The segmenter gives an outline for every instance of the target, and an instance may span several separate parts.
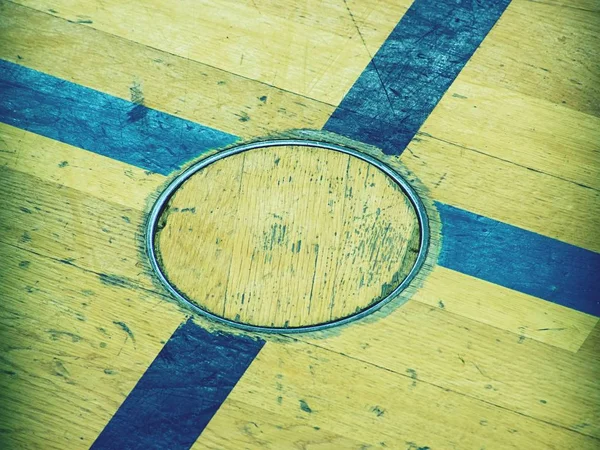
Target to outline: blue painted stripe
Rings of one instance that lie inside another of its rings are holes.
[[[380,147],[388,154],[401,153],[508,4],[509,0],[482,2],[458,0],[416,0],[412,6],[327,123],[325,129]],[[23,67],[0,60],[0,121],[63,142],[149,170],[167,175],[204,151],[233,143],[237,137]],[[92,449],[186,449],[192,446],[265,343],[245,337],[209,333],[190,321],[178,328],[94,443]],[[444,239],[439,262],[446,267],[586,312],[598,314],[598,299],[592,281],[598,270],[598,255],[576,247],[446,205],[438,203],[443,225]]]
[[[151,449],[189,449],[194,443],[264,345],[264,341],[221,333],[211,334],[189,320],[178,328],[163,348],[91,447],[92,450]]]
[[[593,282],[598,272],[598,257],[595,253],[503,223],[491,221],[495,226],[481,229],[495,229],[495,235],[468,231],[489,219],[439,203],[445,235],[440,264],[461,272],[582,311],[598,315],[598,299],[595,295]],[[82,125],[65,126],[74,120],[74,113],[65,114],[69,119],[60,123],[63,127],[56,129],[51,125],[59,119],[44,119],[46,113],[52,118],[62,109],[68,109],[70,104],[75,104],[79,117],[87,117],[90,123],[86,124],[86,143],[102,142],[108,136],[119,136],[124,116],[139,106],[17,65],[0,62],[0,67],[10,68],[10,75],[0,69],[0,87],[9,84],[19,87],[0,91],[0,120],[78,146]],[[149,110],[159,118],[163,126],[172,126],[176,130],[188,129],[199,130],[197,137],[191,131],[180,134],[168,132],[151,136],[156,147],[174,149],[182,142],[188,146],[185,152],[171,153],[165,158],[156,158],[150,168],[146,159],[128,155],[129,149],[141,148],[147,132],[143,123],[123,141],[129,144],[109,148],[105,145],[88,146],[88,149],[151,170],[167,174],[189,159],[212,147],[235,141],[237,137],[201,126],[157,111]],[[108,111],[120,110],[121,120],[107,119],[99,112],[98,104],[119,105],[118,108],[107,107]],[[30,104],[16,97],[31,89],[33,93]],[[189,146],[186,142],[186,136],[198,140],[197,145]],[[17,111],[16,104],[28,104],[24,111]],[[458,239],[462,233],[470,237],[470,241]],[[512,238],[519,243],[507,250]],[[89,93],[95,101],[88,101],[83,98]],[[149,122],[150,134],[156,122]],[[485,246],[486,252],[478,252],[479,246]],[[65,97],[64,92],[72,93],[70,97]],[[27,123],[30,116],[33,123]],[[93,124],[96,119],[101,124]],[[65,98],[72,99],[62,103]]]
[[[378,147],[388,154],[400,154],[417,132],[446,91],[509,4],[510,0],[475,2],[471,0],[415,0],[383,45],[323,128]],[[600,315],[598,276],[600,272],[600,255],[544,236],[437,202],[443,226],[443,240],[439,264],[454,270],[587,313]]]
[[[511,1],[509,0],[415,0],[359,78],[325,125],[324,129],[379,147],[387,154],[401,154],[416,133]]]
[[[133,103],[21,66],[0,59],[0,121],[53,139],[152,171],[166,175],[181,167],[187,161],[210,149],[226,146],[237,140],[235,136],[146,107],[142,104]]]
[[[600,316],[600,254],[584,249],[498,221],[441,203],[436,203],[441,218],[443,239],[439,264],[448,268],[512,289],[587,313]]]

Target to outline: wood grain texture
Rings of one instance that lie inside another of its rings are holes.
[[[598,322],[598,318],[584,313],[478,279],[440,266],[436,266],[420,289],[416,300],[439,309],[504,330],[510,331],[521,339],[531,339],[574,352],[578,351]]]
[[[12,200],[3,202],[6,217],[12,217],[11,222],[0,221],[5,225],[6,235],[17,241],[26,231],[32,239],[27,245],[38,252],[67,260],[77,259],[78,265],[100,273],[106,265],[100,266],[101,261],[107,261],[113,272],[131,281],[141,282],[142,287],[152,289],[153,285],[137,275],[137,264],[124,264],[123,247],[116,253],[100,251],[108,243],[101,237],[86,247],[98,255],[94,258],[83,256],[73,240],[81,226],[91,230],[97,223],[83,214],[80,218],[80,224],[57,222],[55,212],[65,210],[63,197],[73,204],[86,205],[107,218],[101,222],[101,228],[113,230],[130,242],[135,241],[137,225],[144,218],[136,212],[149,205],[147,199],[166,178],[157,174],[147,174],[143,170],[48,139],[4,124],[0,124],[1,142],[0,165],[35,176],[38,182],[32,184],[24,182],[28,177],[4,174],[3,197]],[[447,311],[523,336],[572,351],[577,350],[597,320],[587,315],[543,301],[445,269],[437,267],[426,282],[418,300],[439,308],[441,301]],[[460,182],[460,178],[450,177],[450,186]],[[104,201],[86,201],[86,194]],[[10,193],[21,188],[18,200]],[[113,243],[110,247],[116,249],[119,242],[112,236]],[[39,236],[41,222],[46,235]],[[24,210],[36,212],[36,219]],[[127,224],[122,217],[127,217],[134,226]],[[125,207],[106,206],[116,203]],[[128,259],[136,262],[137,255]],[[66,186],[58,191],[58,185]]]
[[[3,185],[3,210],[0,216],[3,231],[0,246],[2,257],[0,281],[3,300],[1,312],[1,387],[3,403],[1,443],[3,448],[88,448],[172,332],[180,323],[183,315],[177,306],[158,295],[126,281],[124,264],[130,261],[129,273],[134,279],[140,271],[136,266],[137,248],[119,240],[124,233],[103,226],[101,215],[108,214],[107,221],[115,220],[107,208],[99,208],[101,202],[88,196],[69,194],[70,189],[3,168],[0,178]],[[97,250],[105,245],[114,246],[115,258],[111,260]],[[8,186],[11,193],[22,189],[31,196],[10,196],[11,202],[6,201]],[[141,312],[130,316],[137,307]],[[131,215],[130,223],[136,219]]]
[[[291,128],[321,128],[333,110],[333,106],[258,82],[188,59],[186,55],[178,56],[92,28],[86,24],[77,23],[78,19],[70,22],[58,17],[10,2],[1,2],[0,7],[0,58],[125,99],[246,138],[263,135]]]
[[[390,448],[409,449],[598,448],[600,440],[599,343],[598,319],[437,267],[403,308],[389,308],[351,326],[304,336],[300,342],[274,336],[197,442],[194,448]],[[0,124],[0,227],[0,292],[0,395],[0,448],[88,448],[185,315],[150,277],[140,241],[145,207],[165,178]],[[208,9],[188,15],[186,3],[170,5],[101,3],[26,1],[37,10],[6,1],[0,4],[0,57],[131,101],[142,92],[145,105],[246,138],[298,127],[320,128],[334,109],[332,105],[353,82],[371,56],[410,2],[347,2],[359,28],[367,37],[363,46],[343,2],[266,4],[256,1],[262,15],[250,3],[212,2]],[[392,165],[405,164],[436,200],[599,252],[598,145],[598,2],[593,0],[515,0],[468,64],[403,157],[386,159]],[[211,67],[201,55],[206,37],[226,36],[231,25],[236,38],[206,43],[207,55],[222,68]],[[320,57],[310,44],[326,35],[332,49]],[[262,27],[272,27],[275,42],[261,42]],[[268,86],[272,82],[308,96]],[[199,322],[210,329],[220,328],[199,317]]]
[[[512,19],[506,23],[501,21],[448,92],[442,103],[426,124],[436,130],[436,136],[418,135],[409,147],[416,157],[405,152],[402,159],[427,185],[435,199],[577,245],[597,251],[600,247],[594,230],[599,202],[597,192],[544,175],[519,165],[540,162],[545,170],[576,180],[580,175],[585,183],[595,185],[594,139],[596,118],[576,112],[564,105],[556,107],[550,102],[536,99],[535,91],[529,90],[530,97],[518,97],[508,89],[518,80],[528,80],[534,70],[522,60],[507,68],[504,77],[513,81],[508,85],[489,82],[481,87],[483,73],[493,76],[499,69],[490,55],[507,43],[497,36],[500,30],[513,36]],[[132,94],[132,86],[139,85],[147,105],[245,137],[261,135],[292,127],[320,127],[334,108],[300,97],[260,85],[238,77],[229,79],[227,74],[147,47],[94,30],[86,24],[71,23],[12,3],[4,3],[1,24],[5,26],[1,35],[7,39],[0,49],[4,58],[128,99]],[[539,18],[539,22],[551,27],[553,14],[547,13]],[[519,132],[508,143],[503,133],[508,127]],[[528,57],[530,50],[521,46],[515,54],[522,59]],[[508,12],[518,6],[519,10],[527,8],[527,2],[513,2]],[[584,50],[594,43],[580,38],[577,44]],[[526,119],[520,111],[521,106],[530,111]],[[566,30],[573,30],[568,20],[561,26]],[[530,128],[542,125],[542,132],[531,132]],[[541,40],[532,50],[549,43]],[[509,105],[504,105],[505,93],[511,101]],[[486,114],[475,113],[479,108],[485,108]],[[540,147],[552,154],[539,154]],[[165,68],[154,60],[166,61]],[[468,93],[476,98],[463,99]],[[96,49],[92,52],[86,51],[91,45]],[[79,60],[84,54],[87,64]],[[556,12],[565,9],[552,6]],[[267,96],[266,104],[259,100]],[[485,62],[475,64],[481,57]]]
[[[23,249],[92,271],[117,284],[135,284],[151,289],[153,283],[145,260],[140,260],[141,249],[137,238],[145,217],[141,211],[124,207],[83,194],[76,190],[43,181],[37,178],[5,168],[0,168],[0,190],[3,196],[3,212],[0,216],[0,225],[3,231],[0,235],[0,241],[10,244],[18,244]],[[10,194],[15,192],[22,192],[19,196]]]
[[[600,375],[600,325],[596,324],[593,330],[589,333],[588,337],[579,350],[577,356],[584,361],[593,361],[593,365],[597,374]]]
[[[518,336],[468,321],[439,308],[429,308],[412,301],[394,314],[359,327],[354,326],[315,340],[314,344],[329,347],[333,352],[286,343],[253,364],[247,383],[244,379],[197,443],[200,448],[280,447],[290,442],[319,442],[324,446],[340,445],[352,448],[381,442],[447,448],[476,448],[483,441],[493,448],[527,447],[535,439],[550,449],[554,445],[594,448],[598,441],[534,419],[541,417],[552,424],[567,421],[586,434],[596,419],[589,415],[597,403],[591,376],[598,371],[598,366],[526,339],[520,345]],[[13,345],[3,361],[11,414],[5,422],[11,431],[2,437],[8,445],[48,448],[86,448],[141,375],[181,316],[176,307],[164,298],[109,277],[99,277],[92,269],[116,263],[110,256],[128,257],[135,249],[120,242],[106,243],[107,254],[98,254],[105,232],[81,235],[90,245],[77,244],[69,234],[78,221],[50,225],[51,214],[66,218],[70,213],[59,207],[59,202],[82,203],[71,191],[16,172],[18,179],[11,191],[21,188],[39,197],[41,190],[57,200],[39,220],[35,246],[18,252],[5,264],[2,290],[18,300],[27,291],[27,301],[3,308],[9,320],[2,328],[5,343]],[[95,211],[106,211],[107,219],[117,222],[122,211],[109,212],[91,200],[78,216],[80,220]],[[2,237],[21,246],[17,239],[36,224],[23,222],[23,212],[13,223],[20,231]],[[442,431],[428,434],[426,423],[431,419],[447,424]],[[42,243],[55,239],[60,225],[67,231],[51,249]],[[140,268],[112,267],[113,273],[123,277]],[[113,322],[123,322],[136,336],[135,346],[125,330]],[[55,260],[64,255],[85,257],[68,263]],[[13,247],[2,246],[2,255],[10,255]],[[38,212],[26,197],[21,204]],[[339,382],[340,373],[345,381],[352,377],[358,383]],[[444,294],[443,282],[439,298],[450,304]],[[85,224],[87,229],[95,220],[93,213]],[[50,201],[40,196],[39,205]],[[66,250],[58,251],[60,241]]]
[[[431,135],[420,133],[411,143],[400,159],[423,183],[430,191],[433,199],[575,245],[595,251],[600,251],[600,236],[595,232],[600,210],[600,192],[517,165],[509,161],[503,161]]]
[[[146,217],[139,211],[96,198],[89,194],[18,171],[2,167],[0,171],[0,196],[2,200],[0,246],[0,289],[3,301],[0,310],[0,391],[2,402],[0,444],[0,448],[88,449],[174,331],[186,318],[186,313],[158,286],[154,285],[144,258],[140,258],[141,246],[138,234]],[[205,329],[215,331],[214,324],[198,319]]]
[[[165,177],[116,160],[93,153],[26,131],[0,123],[0,166],[32,175],[45,181],[74,189],[79,192],[129,208],[140,211],[145,209],[148,197],[165,182]],[[26,189],[25,195],[29,195]],[[40,207],[44,206],[41,202]]]
[[[596,50],[600,40],[600,6],[596,0],[578,1],[519,1],[513,2],[484,42],[484,50],[475,54],[468,67],[468,80],[480,86],[497,86],[526,96],[548,101],[583,113],[600,116],[600,106],[597,100],[600,94],[600,74]],[[528,29],[528,40],[515,39],[515,34]]]
[[[426,382],[532,418],[600,439],[600,394],[596,381],[598,363],[578,358],[576,354],[452,314],[442,309],[425,305],[418,301],[412,301],[379,320],[362,321],[336,335],[327,335],[326,339],[317,337],[301,337],[302,341],[399,373],[416,373],[415,377]],[[419,300],[422,291],[417,291],[413,298]],[[440,292],[440,300],[445,303],[444,296]]]
[[[145,2],[131,2],[105,1],[98,5],[81,1],[63,0],[48,1],[22,0],[20,4],[157,49],[293,92],[324,102],[337,105],[412,2],[405,0],[400,2],[354,1],[341,2],[312,0],[299,5],[295,1],[273,2],[256,0],[242,2],[230,1],[220,2],[204,1],[200,3],[190,0],[169,4],[157,2],[150,7]]]
[[[282,327],[296,327],[324,323],[346,317],[367,307],[386,296],[403,280],[414,265],[420,242],[420,227],[411,203],[397,184],[377,168],[355,157],[322,148],[279,146],[263,149],[256,149],[222,159],[206,167],[186,181],[173,196],[160,219],[156,243],[162,264],[170,281],[192,302],[217,315],[246,324]]]
[[[536,2],[514,0],[425,123],[402,157],[402,161],[430,188],[435,199],[594,251],[600,251],[596,224],[600,215],[600,196],[598,192],[598,148],[600,123],[594,105],[600,104],[597,77],[598,15],[575,8],[566,8],[552,2]],[[518,38],[524,29],[533,30],[531,38]]]
[[[541,4],[548,5],[559,6],[563,8],[571,8],[583,11],[590,12],[600,12],[600,7],[595,0],[530,0],[530,1]]]
[[[598,68],[600,63],[596,50],[600,42],[600,15],[576,9],[522,0],[512,2],[473,58],[467,65],[421,130],[449,142],[525,167],[598,190],[599,177],[597,160],[600,122],[598,106],[600,97]],[[526,28],[532,34],[530,39],[514,39]]]
[[[324,129],[380,148],[386,155],[400,155],[432,111],[508,5],[511,0],[497,0],[493,2],[463,2],[427,0],[414,1],[326,123]]]
[[[462,395],[422,379],[419,369],[387,370],[362,360],[346,358],[338,353],[290,340],[282,343],[268,342],[193,449],[278,448],[313,448],[446,449],[505,449],[528,448],[558,449],[567,448],[597,449],[598,440],[503,408]],[[419,334],[418,324],[410,321],[403,326]],[[403,342],[395,335],[397,345],[404,351]],[[337,419],[343,410],[344,421]],[[349,380],[362,380],[358,384]]]
[[[183,315],[176,307],[157,295],[116,283],[111,284],[107,278],[46,256],[1,242],[0,246],[3,262],[0,266],[0,288],[3,300],[0,316],[0,389],[2,400],[0,448],[52,449],[87,449],[119,406],[182,319]]]
[[[497,87],[481,86],[468,82],[469,70],[468,66],[424,125],[420,131],[460,146],[478,150],[487,155],[523,167],[527,167],[571,183],[596,190],[600,187],[600,172],[596,164],[600,131],[600,118],[540,99],[528,97]],[[508,128],[512,133],[505,133]],[[472,127],[477,122],[477,128]]]

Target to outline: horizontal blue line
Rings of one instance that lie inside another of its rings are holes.
[[[169,174],[183,163],[207,150],[235,141],[237,137],[151,109],[148,115],[157,118],[146,125],[124,124],[128,113],[138,105],[13,64],[0,62],[0,86],[6,85],[8,79],[12,88],[1,91],[0,99],[0,120],[46,136],[76,145],[84,127],[86,133],[85,142],[91,143],[104,142],[100,145],[91,145],[86,149],[164,174]],[[444,233],[439,264],[463,273],[584,312],[599,315],[598,302],[598,254],[525,230],[438,202]],[[143,148],[144,144],[133,142],[138,138],[143,142],[153,141],[156,148],[178,149],[185,143],[185,151],[172,151],[154,159],[150,168],[147,159],[138,157],[132,149]],[[28,106],[25,111],[14,110],[17,104]],[[62,121],[54,117],[61,111],[66,118]],[[157,133],[156,123],[164,127],[164,133]],[[29,94],[32,104],[25,101],[29,89],[35,94]],[[11,75],[1,70],[2,66],[11,69]],[[87,118],[87,121],[75,120],[74,115]],[[137,127],[130,135],[126,130],[130,127]],[[117,139],[122,131],[127,139]],[[87,94],[92,95],[93,101],[86,99]],[[112,142],[116,146],[108,148],[108,142]],[[165,129],[172,126],[176,133]],[[108,105],[104,110],[97,105]]]
[[[436,202],[442,224],[442,245],[438,263],[447,268],[586,313],[600,316],[600,254],[445,204]]]
[[[92,450],[143,449],[188,449],[192,446],[261,349],[264,344],[263,340],[254,340],[248,337],[208,332],[189,320],[176,330],[92,445]]]
[[[324,129],[379,147],[387,154],[401,154],[509,4],[511,0],[415,0],[327,122]]]
[[[210,149],[226,146],[238,140],[235,136],[146,107],[142,104],[133,103],[0,59],[0,121],[10,125],[154,172],[167,175],[180,168],[184,163]]]
[[[510,0],[479,2],[462,0],[416,0],[327,123],[325,129],[380,147],[388,154],[401,153],[507,6]],[[238,140],[235,136],[146,107],[140,96],[133,103],[11,63],[0,60],[0,121],[44,136],[155,172],[167,175],[207,150],[226,146]],[[245,337],[210,333],[189,321],[177,329],[93,444],[92,449],[190,448],[209,422],[265,343]],[[443,226],[443,240],[439,263],[449,268],[589,313],[598,314],[597,278],[598,254],[447,205],[437,203]]]
[[[509,4],[510,0],[475,2],[468,0],[415,0],[326,124],[325,129],[377,146],[389,154],[401,154]],[[600,315],[600,296],[598,282],[600,267],[600,255],[562,242],[437,202],[443,226],[442,233],[443,239],[439,264],[465,274],[594,315]]]

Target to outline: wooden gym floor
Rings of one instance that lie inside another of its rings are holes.
[[[6,449],[150,448],[239,449],[505,449],[597,449],[600,445],[600,374],[599,279],[600,4],[593,0],[432,1],[388,0],[142,2],[61,0],[0,1],[0,164],[1,210],[0,447]],[[145,256],[143,236],[147,214],[160,189],[188,162],[231,144],[266,137],[294,135],[333,140],[365,150],[403,173],[425,199],[433,221],[430,260],[402,306],[392,304],[363,320],[316,334],[249,334],[207,320],[178,305],[156,281]]]

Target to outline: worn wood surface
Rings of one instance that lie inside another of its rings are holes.
[[[28,67],[128,100],[136,99],[145,105],[247,138],[299,127],[320,128],[335,108],[331,105],[240,76],[209,65],[116,36],[109,32],[96,31],[87,24],[78,24],[10,2],[2,2],[0,6],[0,34],[7,45],[0,45],[1,58],[14,62],[25,61]]]
[[[217,161],[192,176],[174,194],[159,219],[156,247],[167,277],[179,291],[195,304],[214,314],[240,323],[270,327],[297,327],[321,324],[345,318],[388,296],[408,274],[414,265],[420,245],[420,228],[414,208],[400,187],[379,169],[353,156],[317,147],[277,146],[252,150]]]
[[[336,105],[355,81],[379,47],[410,5],[411,1],[391,2],[366,1],[328,2],[313,0],[301,5],[291,1],[274,4],[268,1],[216,2],[205,1],[200,3],[189,0],[168,5],[157,2],[150,7],[146,3],[107,1],[97,4],[68,1],[25,1],[17,3],[153,48],[191,60],[201,61],[210,66],[314,99]]]
[[[193,448],[401,448],[411,449],[597,448],[600,444],[600,333],[598,318],[435,265],[423,274],[405,306],[391,305],[363,321],[338,329],[292,338],[273,335],[200,437]],[[0,288],[3,300],[0,309],[0,444],[1,448],[89,449],[179,324],[189,315],[157,284],[146,261],[142,240],[147,211],[167,177],[0,123]],[[24,1],[0,3],[0,58],[244,138],[269,135],[296,128],[320,129],[412,2],[240,2],[216,1],[194,7],[189,3]],[[401,157],[376,156],[410,176],[428,202],[439,201],[590,250],[599,252],[598,136],[598,43],[600,19],[597,1],[513,1]],[[199,317],[195,322],[210,331],[233,332]]]

